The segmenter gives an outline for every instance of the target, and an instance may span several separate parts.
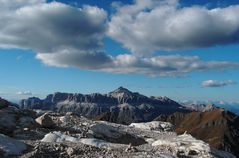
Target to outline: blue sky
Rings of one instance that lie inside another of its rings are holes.
[[[13,14],[12,20],[1,16],[7,23],[4,25],[0,25],[0,29],[11,28],[14,24],[13,30],[0,32],[0,96],[15,101],[19,99],[34,96],[38,96],[44,98],[47,94],[56,92],[91,93],[96,92],[107,93],[115,89],[121,85],[133,91],[137,91],[148,96],[167,96],[176,100],[216,100],[233,101],[238,102],[239,98],[237,92],[239,89],[239,44],[238,36],[239,28],[239,16],[233,17],[234,23],[225,27],[218,27],[210,24],[220,31],[218,36],[213,29],[208,29],[208,22],[200,17],[198,20],[202,20],[199,24],[206,27],[199,28],[192,25],[202,33],[184,30],[180,33],[182,41],[180,41],[173,36],[170,40],[166,41],[164,37],[152,37],[152,32],[145,30],[143,23],[141,28],[141,21],[146,20],[153,25],[145,25],[148,26],[153,26],[151,31],[155,31],[155,35],[163,36],[162,32],[165,28],[160,24],[165,22],[162,17],[146,15],[143,19],[132,20],[128,23],[122,17],[125,15],[120,11],[130,5],[132,8],[136,8],[136,1],[125,0],[120,2],[118,8],[112,8],[112,1],[100,0],[84,0],[80,1],[70,0],[68,1],[64,0],[53,2],[58,4],[65,3],[62,9],[57,5],[52,6],[56,8],[45,7],[51,11],[58,8],[58,14],[67,14],[66,18],[72,17],[71,21],[64,20],[64,15],[61,22],[58,18],[54,24],[55,16],[52,23],[46,19],[42,18],[41,14],[48,14],[41,11],[24,10],[19,14],[23,17],[18,17],[14,12],[21,8],[39,6],[44,4],[51,5],[50,1],[35,4],[34,0],[29,0],[29,4],[20,4],[12,10],[8,8],[14,4],[7,4],[5,9],[4,6],[0,9],[5,14]],[[196,12],[192,6],[198,5],[200,12],[207,13],[213,9],[217,8],[227,8],[229,17],[231,12],[239,14],[238,9],[239,2],[235,0],[225,1],[226,0],[196,1],[181,0],[176,3],[181,5],[175,11],[181,14],[181,8],[192,8],[192,13]],[[144,7],[133,13],[129,10],[124,10],[126,14],[133,17],[143,13],[157,11],[160,13],[163,7],[176,7],[169,3],[165,6],[152,1],[152,4],[143,3],[139,5],[149,5],[146,12]],[[82,15],[75,12],[68,8],[69,4],[74,8],[80,8],[84,5],[88,5],[96,7],[98,13],[89,20],[101,19],[98,22],[90,23],[81,16],[87,14],[89,10],[94,10],[89,7]],[[219,16],[211,15],[217,25],[224,26],[223,19],[219,21],[221,11],[217,11]],[[78,37],[65,33],[66,27],[80,33]],[[127,26],[132,27],[138,27],[136,34],[127,33]],[[177,25],[184,26],[180,19],[184,22],[185,14],[180,15],[176,18],[180,21]],[[47,38],[38,34],[33,34],[38,31],[43,33],[53,33]],[[20,34],[24,27],[33,35],[28,37],[27,32]],[[25,12],[32,12],[34,16],[25,18]],[[70,40],[54,40],[55,36],[59,38],[65,37]],[[126,31],[126,32],[114,32],[116,27]],[[147,40],[137,39],[137,32]],[[202,82],[213,80],[206,86],[202,86]],[[151,17],[158,19],[159,23],[150,20]],[[70,25],[65,26],[65,22],[75,22]],[[200,36],[206,40],[202,42],[197,36]],[[221,31],[229,32],[226,37]],[[39,18],[44,25],[38,25]],[[181,66],[181,59],[187,66]],[[76,23],[80,23],[75,27],[70,27]],[[174,11],[171,18],[175,20]],[[187,39],[189,32],[191,42]],[[49,29],[48,23],[54,27]],[[59,31],[61,35],[53,35]],[[178,68],[176,72],[169,70]],[[111,33],[107,33],[107,29],[111,30]],[[163,63],[163,67],[156,65]],[[215,38],[210,38],[207,36],[215,36]],[[63,29],[58,25],[64,25]],[[89,39],[86,42],[81,39]],[[40,40],[44,44],[38,44]],[[154,64],[149,63],[157,60]],[[229,7],[234,5],[235,9]],[[31,23],[27,24],[29,18]],[[146,41],[151,40],[152,44]],[[82,30],[77,30],[79,26]],[[9,41],[6,37],[11,37]],[[82,26],[81,22],[86,24]],[[192,32],[197,35],[191,35]],[[195,65],[201,65],[195,68]],[[63,12],[67,9],[70,11]],[[15,25],[15,21],[19,22]],[[201,8],[208,8],[205,10]]]

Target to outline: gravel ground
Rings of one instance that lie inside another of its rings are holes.
[[[149,130],[141,128],[137,128],[129,126],[100,121],[95,121],[89,120],[83,117],[79,117],[71,113],[67,113],[65,116],[57,113],[48,113],[46,118],[50,122],[44,122],[48,124],[52,122],[52,125],[46,128],[43,124],[34,124],[34,126],[16,129],[11,137],[12,137],[23,142],[27,145],[27,150],[23,152],[21,156],[13,156],[20,158],[156,158],[160,157],[165,158],[169,158],[180,157],[185,158],[189,157],[196,158],[200,157],[204,158],[217,157],[233,158],[233,156],[227,153],[216,150],[205,150],[210,147],[205,143],[195,139],[189,135],[186,134],[181,137],[177,136],[173,129],[165,131],[164,128]],[[48,140],[49,133],[54,136],[61,139],[49,142],[44,142],[41,140]],[[99,147],[102,141],[108,145],[107,147]],[[82,143],[81,139],[85,139],[88,144],[89,145]],[[91,139],[97,140],[95,142],[87,141]],[[68,141],[64,140],[65,137],[70,137]],[[203,147],[206,147],[205,149],[199,149]],[[157,143],[154,147],[155,141]],[[161,140],[158,143],[157,140]]]

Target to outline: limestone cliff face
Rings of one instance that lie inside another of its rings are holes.
[[[48,95],[46,99],[32,98],[27,99],[20,102],[20,107],[23,108],[35,109],[50,110],[61,112],[73,112],[77,114],[85,116],[89,118],[106,118],[102,116],[108,114],[110,119],[105,121],[110,121],[118,123],[128,124],[133,122],[137,122],[148,121],[152,120],[160,114],[171,114],[175,112],[183,112],[188,111],[178,103],[168,98],[164,97],[149,97],[142,95],[138,93],[132,92],[120,86],[119,88],[107,94],[94,93],[85,95],[81,94],[63,93],[56,93]]]

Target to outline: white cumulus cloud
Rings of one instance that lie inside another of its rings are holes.
[[[43,3],[32,5],[21,6],[21,7],[14,10],[8,10],[8,12],[0,15],[0,48],[13,48],[30,49],[38,53],[56,53],[62,49],[75,49],[88,51],[89,50],[99,49],[103,46],[102,39],[104,36],[106,29],[106,22],[107,13],[102,9],[95,7],[89,6],[85,6],[82,8],[76,8],[66,5],[62,3],[54,2],[49,3]]]
[[[117,6],[117,12],[113,15],[109,24],[109,28],[108,35],[115,40],[122,44],[126,48],[139,55],[147,55],[159,50],[164,50],[168,51],[173,50],[197,48],[234,43],[239,43],[239,5],[237,5],[221,8],[208,9],[202,6],[181,7],[178,0],[135,0],[133,4]]]

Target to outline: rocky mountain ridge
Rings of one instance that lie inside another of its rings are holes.
[[[119,123],[128,124],[134,122],[139,122],[148,121],[152,120],[160,114],[171,114],[175,112],[184,112],[189,111],[178,103],[166,97],[148,97],[135,92],[132,92],[125,88],[119,86],[119,88],[107,94],[103,94],[97,93],[82,95],[84,94],[60,93],[59,92],[49,95],[43,100],[34,97],[20,101],[20,108],[25,109],[32,109],[51,110],[57,112],[62,112],[64,113],[69,112],[73,112],[79,115],[87,116],[85,117],[90,118],[94,118],[103,114],[108,113],[114,114],[113,115],[115,123]]]
[[[162,115],[154,120],[171,122],[175,127],[176,133],[181,134],[185,132],[185,131],[198,139],[200,139],[208,143],[212,146],[216,148],[228,151],[233,153],[239,157],[239,153],[238,149],[239,145],[239,117],[235,114],[220,108],[216,108],[218,109],[213,109],[209,111],[202,112],[180,113],[177,112],[171,115],[165,116],[167,115]]]
[[[214,104],[210,104],[212,103],[207,104],[197,103],[199,104],[191,103],[193,104],[189,103],[191,104],[184,103],[181,103],[181,105],[188,109],[192,111],[204,112],[213,110],[219,108]]]

